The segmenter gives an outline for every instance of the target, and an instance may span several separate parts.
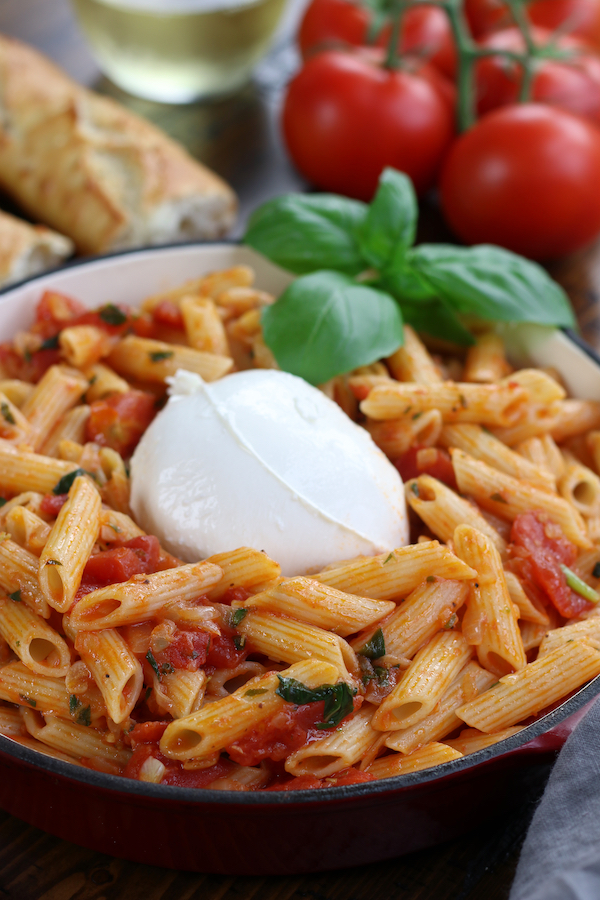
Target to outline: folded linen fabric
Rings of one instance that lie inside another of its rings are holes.
[[[600,699],[598,699],[572,733],[560,753],[532,822],[522,850],[509,900],[598,900],[600,896]]]

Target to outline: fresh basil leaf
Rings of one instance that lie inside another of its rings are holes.
[[[366,266],[359,247],[358,234],[364,223],[367,213],[367,204],[334,195],[322,194],[317,195],[287,194],[269,201],[257,209],[250,218],[244,242],[285,269],[298,274],[306,274],[321,269],[332,269],[355,275],[364,270]]]
[[[391,168],[386,168],[380,177],[377,191],[369,207],[365,223],[359,237],[359,245],[365,259],[374,267],[379,270],[402,268],[407,250],[414,244],[418,214],[417,198],[411,180],[405,175]]]
[[[376,630],[371,639],[357,652],[361,655],[371,660],[378,659],[385,655],[386,651],[385,646],[385,640],[381,627]]]
[[[43,341],[39,348],[41,350],[58,349],[59,345],[59,335],[58,333]]]
[[[403,342],[402,314],[399,307],[391,296],[378,290],[358,284],[342,273],[325,271],[297,278],[274,304],[263,311],[262,322],[264,339],[282,369],[303,378],[313,384],[320,384],[337,375],[371,363],[394,352]]]
[[[52,490],[52,493],[56,495],[65,494],[69,492],[72,485],[77,477],[87,474],[85,470],[78,468],[73,471],[66,474],[59,480]]]
[[[575,326],[575,319],[567,296],[563,290],[539,265],[501,248],[489,245],[480,245],[467,248],[441,244],[437,245],[423,244],[410,251],[410,263],[432,287],[437,295],[454,309],[456,313],[474,316],[487,320],[536,323],[544,325]]]
[[[106,323],[112,326],[119,326],[125,324],[127,321],[127,315],[118,307],[115,304],[109,303],[98,310],[99,317]]]
[[[230,623],[231,627],[236,628],[242,621],[248,613],[248,609],[244,608],[238,608],[231,612]]]
[[[353,698],[356,693],[356,689],[352,689],[344,682],[340,682],[334,685],[321,685],[315,689],[308,688],[299,681],[278,674],[279,686],[276,690],[277,694],[287,701],[296,705],[302,705],[314,702],[324,701],[324,721],[317,724],[317,728],[331,728],[336,726],[353,710]]]
[[[412,303],[402,302],[402,308],[405,321],[418,331],[426,333],[433,337],[441,338],[455,344],[467,346],[474,344],[474,339],[472,335],[462,324],[449,307],[439,301]]]
[[[405,302],[428,301],[436,299],[435,291],[405,260],[404,265],[398,267],[394,270],[389,270],[383,273],[378,284],[380,288],[389,292],[403,304]]]

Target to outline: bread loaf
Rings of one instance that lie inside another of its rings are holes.
[[[81,253],[97,253],[138,246],[222,236],[232,226],[236,210],[236,196],[224,181],[190,157],[184,149],[155,127],[111,100],[81,87],[35,49],[0,34],[0,186],[34,218],[71,237]]]
[[[74,252],[73,241],[43,226],[35,226],[0,211],[0,286],[8,285],[51,268],[61,263]]]

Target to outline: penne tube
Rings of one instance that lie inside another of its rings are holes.
[[[253,791],[258,790],[266,786],[270,777],[268,770],[262,767],[241,766],[237,766],[232,773],[210,783],[210,790],[237,791]]]
[[[270,672],[259,678],[252,679],[228,697],[209,704],[191,715],[174,721],[168,725],[160,742],[160,750],[167,757],[180,760],[212,760],[217,753],[241,738],[249,731],[283,707],[286,701],[276,692],[280,684],[277,672]],[[279,673],[282,677],[291,678],[312,689],[325,684],[336,684],[340,675],[335,666],[316,660],[304,660]]]
[[[596,615],[581,621],[575,622],[559,628],[554,628],[546,631],[540,643],[539,648],[538,658],[547,654],[564,645],[569,642],[580,639],[587,639],[600,643],[600,616]]]
[[[517,575],[510,571],[504,570],[504,575],[510,598],[513,603],[519,609],[519,618],[542,626],[549,627],[549,616],[542,610],[535,606],[526,593]]]
[[[456,448],[508,475],[527,482],[541,489],[556,491],[555,478],[551,472],[538,467],[503,443],[498,438],[477,425],[463,424],[447,425],[442,430],[440,442],[445,448]]]
[[[497,678],[474,662],[468,662],[443,694],[433,711],[427,717],[410,727],[386,734],[385,747],[406,754],[411,753],[432,742],[438,741],[455,731],[462,723],[455,713],[457,708],[489,688]]]
[[[553,439],[558,443],[592,430],[600,428],[600,402],[572,399],[566,399],[560,405],[558,414],[550,429],[550,433]]]
[[[600,477],[594,472],[583,464],[567,451],[563,451],[565,466],[564,472],[558,483],[558,493],[568,501],[585,517],[595,517],[600,515]]]
[[[380,624],[387,657],[410,658],[441,629],[449,627],[456,621],[456,614],[468,595],[468,586],[466,582],[448,581],[429,576],[429,580],[416,588],[394,612]],[[374,636],[378,626],[373,626],[356,636],[350,643],[359,655],[362,649]]]
[[[380,421],[367,419],[365,426],[376,444],[390,459],[400,456],[408,450],[411,446],[428,447],[434,446],[438,441],[442,430],[442,418],[439,410],[434,409],[412,416]]]
[[[128,515],[130,510],[129,504],[130,496],[130,479],[124,461],[118,452],[108,447],[102,447],[99,452],[100,465],[107,480],[101,488],[101,494],[103,501],[117,511]]]
[[[118,375],[115,371],[103,363],[97,363],[85,368],[85,374],[88,379],[88,388],[85,395],[85,400],[89,404],[115,393],[127,393],[130,389],[129,383]]]
[[[531,404],[527,406],[526,415],[514,424],[504,427],[492,428],[493,434],[504,443],[512,447],[534,437],[540,437],[551,433],[554,426],[561,422],[563,406],[566,401],[556,401],[549,404]]]
[[[546,471],[552,474],[555,480],[559,479],[564,474],[565,464],[560,450],[555,442],[550,435],[546,434],[537,437],[533,437],[523,441],[515,447],[515,451],[525,457],[537,467]]]
[[[481,514],[475,505],[464,499],[440,481],[427,475],[422,475],[405,483],[406,498],[409,504],[436,537],[447,543],[453,539],[455,528],[462,523],[467,524],[485,534],[492,542],[500,554],[504,554],[506,550],[506,542]]]
[[[523,730],[523,728],[513,726],[495,734],[486,734],[474,729],[464,729],[457,738],[445,741],[446,745],[458,751],[463,755],[467,755],[489,747]]]
[[[177,369],[184,369],[198,374],[206,381],[211,382],[225,375],[232,367],[233,361],[230,357],[200,351],[192,348],[139,337],[131,335],[122,339],[116,346],[108,358],[109,364],[118,374],[144,382],[164,383],[167,377],[175,375]]]
[[[99,760],[112,764],[120,770],[126,765],[131,756],[131,751],[127,749],[122,749],[104,740],[103,734],[92,727],[77,724],[71,721],[67,721],[46,713],[41,714],[33,710],[24,710],[22,714],[25,726],[30,734],[39,741],[72,757]]]
[[[473,579],[476,573],[446,547],[434,540],[397,549],[391,552],[364,558],[328,569],[310,578],[345,592],[382,600],[404,598],[428,577],[438,577],[455,580],[466,580]]]
[[[408,755],[394,753],[377,759],[368,766],[366,771],[377,779],[382,779],[418,771],[440,765],[446,762],[461,758],[463,754],[446,744],[434,742]]]
[[[467,455],[460,450],[452,450],[451,455],[456,478],[460,492],[473,496],[481,506],[502,518],[512,521],[520,514],[533,510],[540,510],[561,527],[566,537],[581,548],[586,549],[591,546],[583,519],[568,501],[549,492],[540,490],[523,481],[518,480],[495,469],[483,462]]]
[[[22,413],[18,407],[11,402],[7,395],[0,391],[0,439],[8,441],[21,446],[26,445],[33,447],[36,439],[36,435],[32,425]]]
[[[268,305],[272,305],[275,301],[275,297],[269,293],[252,287],[236,286],[223,291],[213,298],[215,301],[222,317],[226,320],[233,317],[237,317],[250,310],[261,308]]]
[[[556,379],[546,372],[540,369],[529,368],[515,371],[502,380],[502,384],[516,384],[526,389],[528,394],[529,400],[532,404],[551,404],[566,397],[566,392],[564,388]]]
[[[264,655],[273,660],[291,664],[311,658],[335,665],[344,680],[350,681],[352,676],[358,676],[359,668],[355,653],[348,643],[338,635],[314,626],[280,616],[253,610],[247,613],[238,626],[239,633],[244,636],[254,651]]]
[[[404,324],[404,344],[391,356],[387,358],[386,363],[393,377],[399,381],[412,382],[423,384],[435,384],[443,381],[439,370],[426,348],[412,327]]]
[[[58,457],[61,442],[66,441],[76,442],[80,444],[85,441],[85,434],[86,424],[90,415],[90,407],[85,405],[78,405],[64,414],[58,421],[41,448],[42,453],[50,457]]]
[[[0,534],[0,588],[13,597],[16,593],[24,604],[44,619],[48,618],[50,614],[50,609],[38,582],[39,560],[35,555],[26,550],[10,539],[3,539]]]
[[[16,737],[22,735],[23,729],[22,719],[18,709],[0,706],[0,734],[9,737]]]
[[[18,408],[21,409],[25,401],[34,389],[33,385],[21,380],[15,379],[4,379],[0,378],[0,390],[9,400],[13,404]]]
[[[527,662],[518,625],[518,609],[511,600],[499,554],[489,538],[468,525],[461,525],[455,530],[454,543],[456,553],[477,571],[477,580],[471,587],[462,624],[463,633],[468,641],[476,646],[478,660],[483,667],[500,676],[523,668]]]
[[[535,715],[565,697],[586,682],[600,673],[600,650],[581,638],[560,646],[529,664],[519,671],[501,678],[498,684],[457,710],[457,715],[471,727],[487,733],[495,733]]]
[[[345,637],[378,622],[395,609],[395,604],[390,601],[373,599],[346,593],[330,586],[306,577],[299,577],[285,579],[264,591],[249,598],[243,605],[248,609],[259,609],[295,618],[303,622],[323,628]]]
[[[39,561],[39,585],[49,605],[60,612],[66,612],[71,606],[81,582],[82,574],[97,538],[100,524],[101,499],[97,490],[86,476],[77,476],[70,487],[67,499],[60,510],[46,542]]]
[[[0,441],[0,490],[10,493],[32,492],[50,493],[62,477],[76,469],[77,465],[73,463],[17,449],[7,442]]]
[[[202,351],[221,355],[225,357],[231,356],[223,323],[214,300],[209,297],[193,296],[185,296],[180,301],[180,309],[183,317],[187,339],[192,348]]]
[[[38,450],[42,447],[55,426],[66,412],[75,406],[85,392],[88,386],[87,380],[83,374],[77,370],[61,366],[52,366],[47,370],[26,400],[21,409],[24,416],[28,419],[35,434],[33,449]]]
[[[511,368],[505,356],[504,342],[501,337],[493,332],[487,332],[478,336],[475,344],[468,349],[462,376],[462,380],[466,382],[492,383],[500,380],[511,372]]]
[[[409,727],[423,720],[433,711],[445,692],[472,656],[473,651],[463,635],[457,632],[450,631],[438,633],[419,651],[399,682],[385,698],[373,716],[372,726],[379,731],[394,731]]]
[[[229,590],[241,587],[253,594],[257,587],[279,578],[281,571],[279,564],[268,557],[264,552],[246,547],[242,547],[235,550],[213,555],[206,561],[221,567],[223,574],[221,581],[207,592],[208,598],[213,601],[221,599]]]
[[[20,660],[11,662],[0,668],[0,699],[44,712],[48,712],[63,718],[70,718],[70,705],[64,677],[59,677],[35,673]]]
[[[380,738],[380,733],[372,728],[371,723],[374,707],[366,702],[355,715],[348,719],[331,734],[310,743],[289,755],[285,764],[285,770],[295,776],[312,775],[318,778],[325,778],[334,774],[359,762],[372,745]]]
[[[151,619],[165,604],[173,601],[190,600],[200,597],[223,577],[221,569],[210,562],[185,565],[148,575],[136,575],[124,583],[111,585],[87,594],[79,600],[68,618],[69,624],[74,630],[96,631]]]
[[[142,691],[143,681],[142,667],[119,632],[114,629],[107,629],[97,632],[78,632],[75,641],[75,648],[91,673],[103,697],[108,713],[114,722],[121,723],[129,716],[135,706]]]
[[[374,419],[390,419],[438,408],[445,422],[471,422],[488,425],[505,426],[513,424],[524,412],[528,398],[527,391],[516,383],[508,382],[492,385],[446,382],[424,385],[392,382],[375,386],[360,406],[362,413]]]
[[[222,293],[238,287],[250,287],[254,283],[255,274],[251,267],[244,265],[238,265],[226,270],[222,270],[205,275],[198,278],[189,280],[178,286],[169,290],[162,291],[145,299],[142,305],[142,309],[149,312],[153,311],[162,300],[169,300],[178,303],[182,297],[189,295],[208,296],[218,300]]]
[[[40,517],[24,506],[13,506],[5,518],[5,528],[13,541],[34,555],[39,556],[43,550],[51,530],[50,526]]]
[[[154,674],[154,695],[158,706],[161,712],[169,715],[175,719],[184,717],[199,709],[202,703],[209,678],[204,671],[200,669],[193,671],[182,669],[178,669],[173,672],[161,674],[160,683]]]
[[[19,600],[0,596],[0,633],[10,646],[13,651],[32,672],[41,675],[49,675],[53,677],[65,677],[71,662],[70,651],[66,641],[44,620]]]
[[[103,357],[109,354],[115,342],[115,338],[110,336],[105,330],[92,325],[66,326],[59,334],[59,345],[64,358],[69,365],[79,369],[84,369],[96,363]]]

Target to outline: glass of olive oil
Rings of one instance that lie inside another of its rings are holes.
[[[286,0],[72,0],[79,23],[102,70],[120,87],[137,96],[169,103],[185,103],[204,98],[223,96],[236,91],[248,81],[255,64],[266,51],[280,19]]]

